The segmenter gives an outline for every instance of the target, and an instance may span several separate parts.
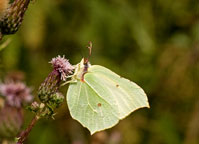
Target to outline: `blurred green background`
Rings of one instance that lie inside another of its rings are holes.
[[[133,113],[111,129],[90,136],[88,130],[84,128],[77,122],[71,118],[65,102],[57,111],[56,120],[42,120],[35,126],[26,142],[28,144],[82,144],[86,143],[101,144],[192,144],[199,144],[199,97],[198,92],[199,80],[199,4],[198,0],[155,0],[148,1],[144,0],[83,0],[34,0],[30,5],[27,11],[22,25],[19,31],[14,35],[4,37],[3,42],[10,39],[10,42],[6,48],[0,52],[0,75],[1,79],[9,73],[14,73],[21,70],[24,74],[26,83],[33,88],[33,92],[36,97],[38,87],[52,69],[49,63],[52,57],[59,55],[64,55],[73,64],[78,63],[83,56],[87,56],[88,52],[86,47],[89,41],[92,41],[93,45],[92,57],[90,58],[91,64],[97,64],[102,65],[131,80],[137,83],[144,89],[148,96],[151,108],[149,109],[141,109]],[[26,111],[26,126],[33,116],[30,112]],[[65,87],[61,90],[66,93],[68,87]]]

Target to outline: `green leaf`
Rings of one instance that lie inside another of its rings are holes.
[[[88,72],[84,75],[85,67],[83,61],[77,65],[76,71],[72,79],[77,81],[70,84],[67,94],[67,101],[70,113],[72,117],[81,123],[84,127],[88,128],[91,133],[92,134],[98,131],[113,127],[115,125],[122,119],[129,115],[132,112],[140,108],[145,107],[150,107],[148,102],[147,97],[143,90],[136,84],[127,79],[121,77],[115,73],[104,67],[97,65],[92,65],[94,66],[89,65]]]

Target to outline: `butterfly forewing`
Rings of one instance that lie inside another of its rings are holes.
[[[88,73],[85,77],[85,81],[95,89],[101,95],[106,98],[116,102],[116,105],[113,105],[114,109],[118,109],[119,115],[117,116],[121,119],[125,117],[132,112],[139,108],[145,107],[149,107],[148,100],[146,95],[144,91],[138,85],[131,81],[127,79],[121,77],[107,68],[98,65],[94,65],[89,68],[89,72]],[[109,95],[108,95],[102,91],[109,91]]]

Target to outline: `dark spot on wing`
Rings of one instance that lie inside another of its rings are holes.
[[[97,106],[100,107],[101,107],[101,103],[98,103]]]
[[[118,83],[117,85],[116,83],[116,87],[119,87]]]

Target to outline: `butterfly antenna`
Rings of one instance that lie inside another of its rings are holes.
[[[88,46],[86,47],[89,49],[89,53],[88,60],[90,58],[92,51],[92,42],[90,41]]]

